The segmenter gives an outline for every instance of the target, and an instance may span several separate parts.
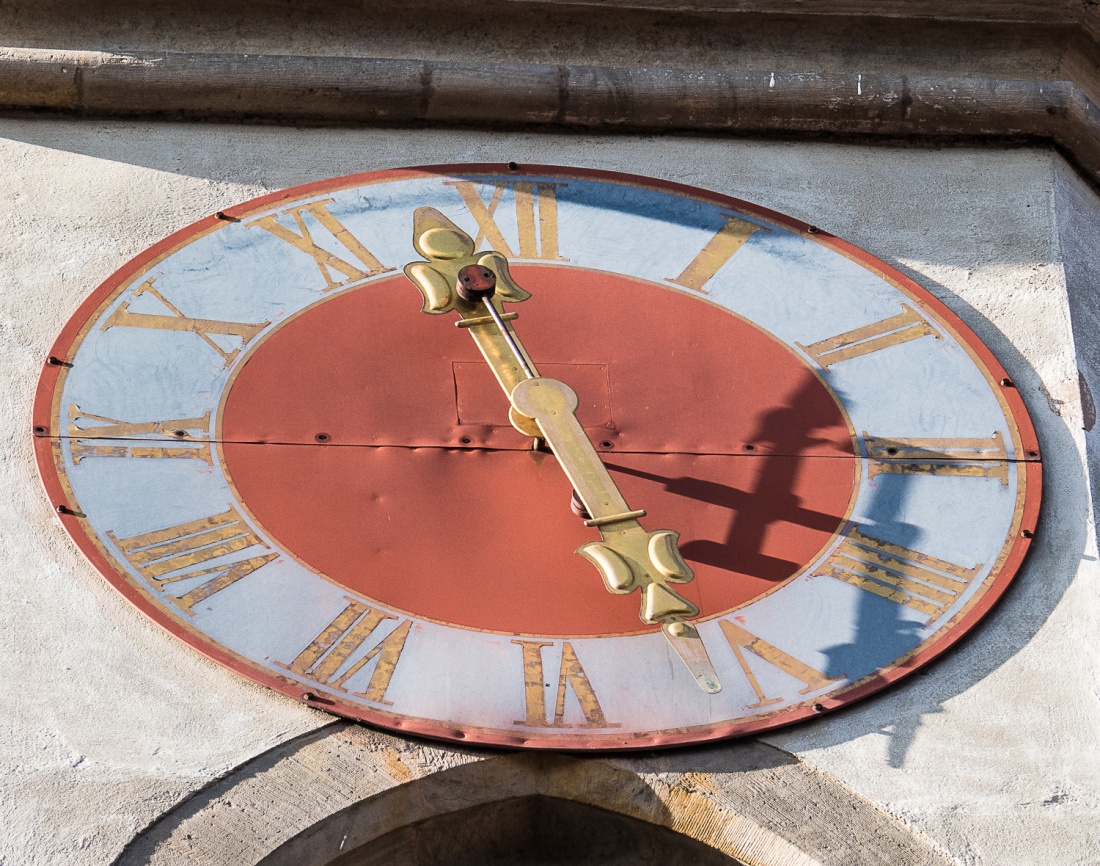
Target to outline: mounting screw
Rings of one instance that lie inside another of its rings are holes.
[[[755,451],[756,449],[755,444],[746,444],[742,447],[746,451]]]
[[[464,436],[459,439],[461,444],[466,445],[471,445],[472,441],[471,437]]]
[[[819,713],[825,711],[825,706],[820,703],[815,703],[812,708],[814,712],[818,712]]]
[[[216,219],[229,222],[239,222],[242,221],[238,218],[227,214],[222,211],[217,211],[214,215]]]
[[[815,234],[820,232],[820,228],[815,225],[807,225],[806,230],[808,234]]]
[[[601,448],[609,449],[613,448],[613,442],[609,440],[603,440],[600,444]]]
[[[1027,538],[1032,538],[1034,534],[1032,530],[1024,529],[1021,533],[1022,537]]]
[[[47,364],[51,366],[73,367],[72,363],[51,355],[47,359]]]
[[[507,163],[507,167],[512,171],[518,171],[519,166],[515,161],[511,161]]]
[[[1004,387],[1015,387],[1013,382],[1010,378],[1006,377],[1000,380],[1000,384]]]
[[[315,435],[315,440],[322,443],[330,441],[330,434],[321,432]]]
[[[62,515],[77,516],[78,512],[63,504],[58,504],[55,509],[57,513]]]
[[[39,425],[35,425],[33,429],[34,435],[39,437],[47,435],[48,431],[47,427]]]

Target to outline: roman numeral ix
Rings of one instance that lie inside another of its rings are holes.
[[[73,403],[69,411],[69,434],[73,462],[77,464],[90,457],[171,458],[186,458],[199,459],[211,466],[213,461],[209,439],[210,411],[197,418],[141,422],[129,422],[84,412]]]

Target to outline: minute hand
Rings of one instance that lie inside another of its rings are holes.
[[[639,589],[641,597],[640,619],[649,624],[658,624],[703,691],[714,694],[722,689],[696,627],[685,619],[696,616],[700,609],[669,586],[693,580],[693,574],[682,558],[677,547],[678,533],[670,530],[645,531],[637,521],[645,511],[631,511],[574,414],[579,401],[571,388],[559,381],[540,376],[508,321],[517,315],[498,308],[502,299],[517,303],[531,297],[510,278],[507,260],[497,252],[476,254],[474,241],[437,210],[421,207],[414,216],[414,247],[429,261],[408,263],[404,271],[425,297],[424,313],[440,314],[455,310],[460,316],[459,326],[468,329],[512,404],[511,421],[522,433],[546,439],[589,514],[588,525],[599,528],[602,540],[582,545],[576,552],[592,562],[600,572],[608,591],[625,595]]]
[[[591,517],[584,522],[599,529],[602,540],[583,545],[575,551],[593,563],[601,573],[607,590],[620,595],[641,590],[640,618],[648,624],[658,624],[701,688],[708,693],[720,692],[721,686],[696,627],[683,619],[699,614],[698,607],[668,586],[692,580],[693,573],[683,560],[676,545],[680,534],[670,530],[645,531],[637,520],[646,512],[631,510],[598,455],[576,417],[577,395],[569,386],[557,380],[539,377],[518,382],[509,396],[516,412],[535,421]]]

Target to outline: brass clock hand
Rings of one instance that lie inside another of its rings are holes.
[[[638,521],[646,511],[630,509],[575,415],[578,397],[566,383],[540,376],[509,323],[519,314],[502,312],[502,300],[521,301],[531,296],[512,280],[505,257],[492,251],[475,257],[473,241],[437,210],[422,207],[414,214],[414,247],[430,261],[407,264],[404,271],[425,297],[424,312],[439,314],[454,310],[462,316],[457,326],[468,328],[511,403],[511,423],[524,434],[545,438],[589,515],[585,523],[600,530],[601,540],[584,544],[576,551],[597,567],[609,592],[623,594],[641,591],[640,619],[648,624],[658,625],[704,692],[717,693],[722,688],[696,627],[686,620],[699,614],[698,607],[669,586],[689,582],[694,576],[676,547],[679,534],[671,530],[646,531]]]

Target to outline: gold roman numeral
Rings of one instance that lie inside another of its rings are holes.
[[[273,215],[266,216],[246,224],[250,227],[260,227],[311,257],[325,280],[324,292],[328,292],[395,269],[382,264],[326,207],[334,199],[327,199],[292,207]],[[344,257],[329,251],[315,242],[306,218],[307,214],[330,234],[343,247]],[[288,216],[293,220],[296,230],[279,223],[279,218]]]
[[[678,277],[667,281],[701,293],[708,293],[704,286],[733,255],[738,252],[748,239],[758,231],[769,231],[771,230],[732,214],[722,214],[728,218],[725,223],[688,265]]]
[[[133,292],[133,298],[149,293],[169,311],[169,315],[131,312],[129,301],[123,303],[115,310],[101,329],[105,331],[113,327],[131,327],[188,332],[196,334],[224,359],[226,368],[232,363],[243,347],[270,323],[252,324],[205,319],[189,318],[163,296],[154,286],[154,279],[150,278]],[[224,335],[238,337],[243,346],[228,352],[212,339],[212,335]]]
[[[567,642],[562,643],[562,655],[558,679],[553,722],[548,724],[545,697],[544,669],[542,657],[542,648],[555,645],[549,642],[513,640],[512,643],[522,648],[526,718],[515,722],[520,725],[563,728],[574,727],[619,727],[608,723],[591,684],[571,644]],[[567,690],[572,690],[580,705],[585,721],[583,725],[566,724],[564,720]]]
[[[276,553],[258,554],[250,558],[198,569],[194,568],[217,558],[258,546],[268,550],[267,545],[253,533],[236,510],[232,508],[220,514],[191,521],[164,529],[120,539],[112,531],[107,533],[128,561],[158,590],[170,584],[202,577],[210,577],[205,582],[173,600],[185,613],[192,614],[195,605],[252,573],[280,555]]]
[[[475,250],[483,244],[509,258],[568,261],[559,255],[556,190],[568,184],[542,182],[485,181],[493,191],[487,204],[482,198],[478,190],[480,184],[470,181],[446,181],[459,193],[479,228],[475,241]],[[514,252],[507,242],[497,221],[497,211],[503,195],[509,187],[513,191],[519,250]]]
[[[982,563],[968,568],[913,550],[868,536],[853,525],[846,535],[845,539],[821,566],[814,570],[813,576],[830,576],[927,615],[930,622],[944,613],[961,595],[982,568]]]
[[[198,418],[143,422],[128,422],[84,412],[75,404],[71,404],[69,412],[69,433],[73,463],[77,464],[89,457],[183,458],[199,459],[210,465],[214,465],[209,441],[210,411]],[[78,422],[93,422],[92,426],[78,426]]]
[[[904,303],[902,313],[875,323],[851,330],[806,346],[800,343],[795,343],[822,367],[828,369],[830,365],[881,350],[926,336],[932,336],[938,340],[943,338],[921,315]]]
[[[782,702],[783,697],[768,698],[749,665],[745,655],[747,651],[803,683],[804,687],[798,694],[806,694],[845,677],[829,677],[817,670],[728,620],[721,620],[720,625],[723,633],[736,657],[741,668],[758,699],[756,703],[750,704],[748,708],[758,708]]]
[[[277,662],[279,666],[319,684],[347,692],[344,684],[377,656],[378,660],[365,690],[353,693],[377,704],[392,705],[391,701],[385,700],[385,694],[398,664],[413,621],[406,619],[379,641],[341,674],[341,669],[350,658],[359,651],[382,622],[398,618],[346,596],[348,604],[342,612],[318,634],[316,638],[289,664]]]
[[[869,477],[884,473],[987,478],[999,479],[1002,487],[1008,485],[1007,454],[1002,433],[998,431],[988,438],[896,438],[874,437],[863,431],[869,463]]]

